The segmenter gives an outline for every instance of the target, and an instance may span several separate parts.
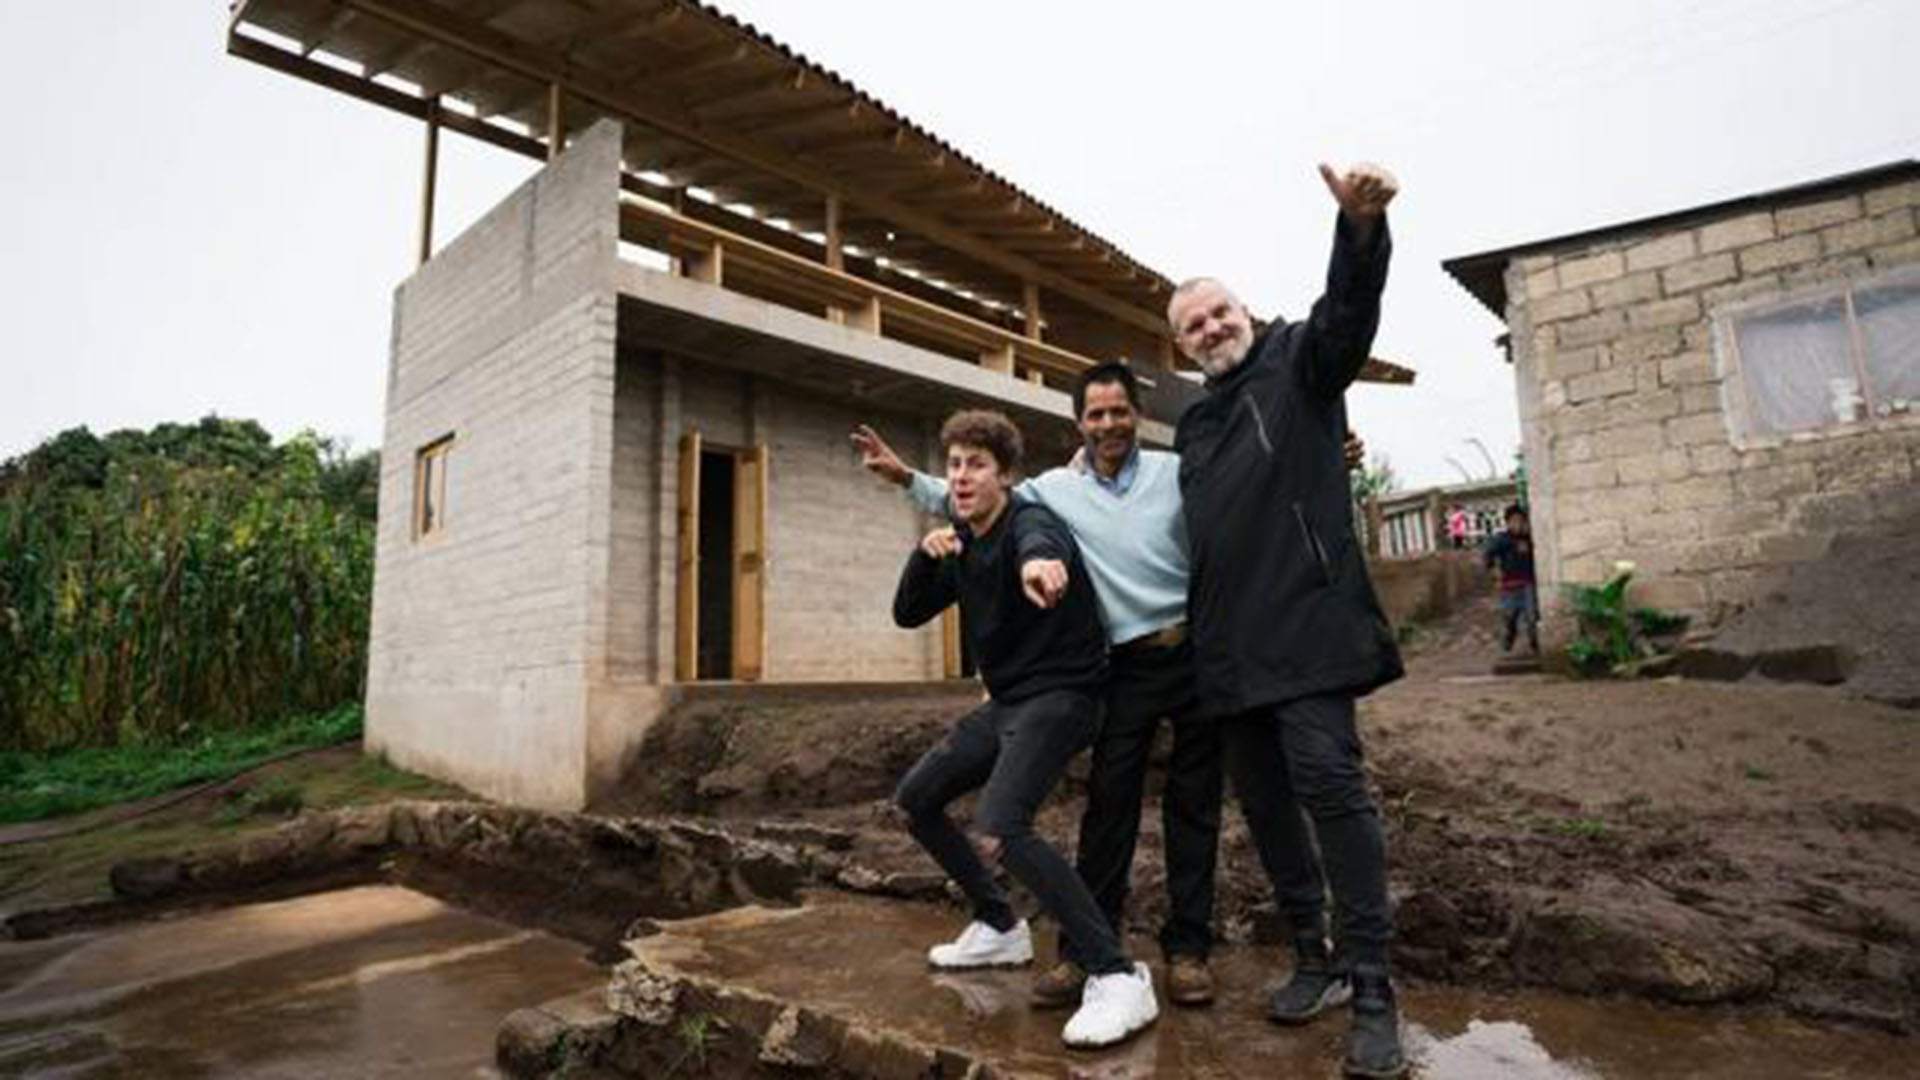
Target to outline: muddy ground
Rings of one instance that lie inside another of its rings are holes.
[[[1571,991],[1703,1004],[1752,1003],[1906,1032],[1920,1025],[1920,748],[1920,713],[1873,703],[1841,690],[1751,683],[1577,682],[1546,676],[1491,678],[1493,614],[1484,606],[1413,635],[1408,678],[1363,702],[1362,723],[1390,842],[1400,970],[1416,978],[1481,986],[1548,985]],[[687,705],[660,725],[643,755],[647,772],[601,811],[712,815],[842,851],[844,885],[949,902],[934,867],[894,823],[884,801],[894,781],[978,694],[959,686],[951,695],[882,703],[867,699],[761,706],[716,701]],[[1228,809],[1217,922],[1229,940],[1271,936],[1270,899],[1236,810]],[[1149,806],[1129,915],[1134,929],[1151,933],[1164,906],[1156,804]],[[1070,777],[1042,815],[1042,830],[1069,848],[1079,812],[1080,776]]]

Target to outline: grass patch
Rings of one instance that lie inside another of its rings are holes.
[[[1597,840],[1610,836],[1611,826],[1605,821],[1592,818],[1569,818],[1567,819],[1552,819],[1538,822],[1537,826],[1549,832],[1568,837],[1585,840]]]
[[[1746,780],[1762,782],[1771,781],[1777,778],[1775,773],[1763,767],[1747,763],[1743,768],[1743,774]]]
[[[362,725],[362,708],[356,704],[242,731],[218,731],[183,745],[135,745],[105,749],[78,749],[48,753],[0,752],[0,824],[40,820],[156,795],[183,786],[228,778],[274,755],[291,750],[328,745],[359,736]]]

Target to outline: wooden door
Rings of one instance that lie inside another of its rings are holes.
[[[698,679],[700,535],[700,488],[701,436],[697,430],[682,435],[680,442],[679,478],[677,499],[678,545],[676,592],[676,679],[683,683]]]
[[[733,537],[732,642],[733,678],[744,681],[758,681],[764,677],[766,637],[764,611],[767,523],[766,519],[769,456],[767,444],[762,442],[736,456],[734,492]]]

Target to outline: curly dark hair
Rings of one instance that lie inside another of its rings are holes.
[[[993,456],[1002,472],[1012,472],[1020,467],[1023,455],[1023,440],[1019,430],[1003,413],[987,410],[962,410],[951,415],[943,424],[940,434],[940,444],[943,452],[957,444],[985,450]]]

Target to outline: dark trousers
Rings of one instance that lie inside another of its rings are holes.
[[[1169,909],[1158,938],[1165,954],[1205,957],[1211,949],[1222,783],[1219,725],[1199,717],[1191,644],[1167,648],[1116,649],[1112,656],[1105,720],[1095,744],[1079,838],[1077,868],[1113,929],[1121,931],[1140,825],[1150,748],[1162,720],[1170,721],[1174,738],[1162,808]],[[1081,955],[1071,935],[1062,935],[1062,955],[1078,963]]]
[[[1296,937],[1324,935],[1324,885],[1330,881],[1339,924],[1340,950],[1349,962],[1386,966],[1391,935],[1384,836],[1365,784],[1362,751],[1355,723],[1355,702],[1351,696],[1339,694],[1304,698],[1256,709],[1228,719],[1223,726],[1224,756],[1263,866],[1273,885],[1278,906],[1291,923]],[[1306,822],[1309,818],[1320,845],[1317,856]]]
[[[1010,704],[989,701],[962,718],[942,742],[930,750],[906,773],[893,798],[909,817],[909,831],[967,895],[977,919],[1004,931],[1017,923],[1007,899],[971,843],[946,812],[948,805],[969,791],[982,790],[973,820],[974,830],[998,842],[1000,861],[1086,953],[1085,970],[1102,975],[1131,970],[1131,963],[1086,886],[1065,859],[1033,831],[1033,818],[1072,758],[1092,741],[1100,724],[1100,701],[1085,693],[1061,689]]]

